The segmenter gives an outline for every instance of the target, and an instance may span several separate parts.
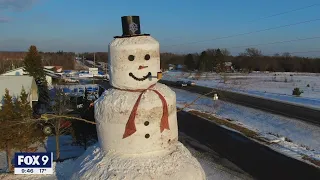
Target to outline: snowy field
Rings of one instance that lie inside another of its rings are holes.
[[[179,80],[190,81],[190,80],[196,82],[197,85],[202,86],[216,88],[245,93],[252,95],[294,103],[295,103],[320,109],[320,74],[310,73],[289,73],[279,72],[271,73],[253,72],[248,74],[244,73],[225,73],[225,75],[219,75],[215,73],[204,73],[200,74],[185,72],[169,71],[163,74],[163,80],[175,81]],[[298,88],[304,91],[300,96],[301,97],[292,96],[292,92],[294,88]]]
[[[188,110],[195,110],[207,113],[221,118],[226,119],[239,126],[244,127],[258,133],[259,137],[267,139],[270,142],[275,142],[270,146],[277,150],[292,157],[301,159],[304,155],[320,161],[320,127],[314,126],[310,124],[293,119],[278,115],[271,114],[266,112],[230,103],[218,100],[215,101],[208,97],[202,97],[195,102],[195,103],[188,107]],[[171,88],[176,92],[177,98],[177,107],[181,108],[195,100],[200,94],[192,93],[181,89]]]
[[[191,138],[183,134],[179,134],[179,137],[193,155],[195,157],[196,157],[205,171],[208,180],[231,180],[252,179],[250,175],[247,174],[240,169],[238,167],[203,145],[202,145]],[[73,159],[65,161],[61,163],[54,163],[54,175],[16,175],[4,173],[0,174],[0,180],[25,180],[29,179],[36,180],[69,180],[72,174],[72,170],[78,166]],[[61,144],[61,155],[63,159],[68,158],[72,158],[77,157],[81,155],[86,151],[81,147],[71,145],[72,139],[70,136],[63,136],[60,138]],[[47,147],[49,152],[55,152],[55,142],[53,137],[50,137],[47,141]],[[0,152],[0,168],[6,169],[6,157],[4,152]],[[199,148],[208,153],[201,153],[194,149],[193,147]],[[40,147],[37,152],[44,152],[46,148]],[[185,144],[192,144],[192,146],[187,145]],[[220,162],[219,164],[214,162]]]

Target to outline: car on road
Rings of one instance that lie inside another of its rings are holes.
[[[189,86],[195,86],[196,84],[196,83],[192,81],[188,81],[187,84]]]
[[[187,83],[183,81],[177,81],[176,84],[178,86],[182,86],[183,87],[187,86]]]

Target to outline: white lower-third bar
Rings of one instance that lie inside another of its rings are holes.
[[[53,168],[14,168],[14,174],[53,174]]]

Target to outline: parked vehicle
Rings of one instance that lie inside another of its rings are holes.
[[[183,81],[177,81],[176,84],[178,86],[182,86],[183,87],[187,86],[187,83]]]
[[[48,136],[51,135],[55,135],[55,127],[53,123],[55,122],[42,122],[44,123],[39,123],[40,128],[41,128],[43,133]],[[68,129],[72,125],[70,121],[66,120],[62,120],[64,119],[60,120],[60,128],[59,126],[60,131],[63,129]]]
[[[37,127],[41,129],[42,131],[46,136],[55,135],[55,125],[56,119],[52,119],[46,120],[41,118],[41,115],[35,115],[34,117],[40,120],[37,123]],[[60,131],[64,131],[70,128],[72,124],[71,121],[63,119],[60,120],[60,125],[59,127]],[[55,114],[53,113],[45,113],[48,114]]]

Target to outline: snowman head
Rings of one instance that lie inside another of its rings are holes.
[[[140,34],[139,16],[123,16],[122,19],[123,35],[115,37],[115,38],[109,45],[109,62],[108,64],[109,68],[110,84],[114,87],[122,89],[145,89],[154,84],[158,81],[157,77],[157,73],[160,72],[160,54],[159,45],[158,41],[153,38],[148,34]]]

